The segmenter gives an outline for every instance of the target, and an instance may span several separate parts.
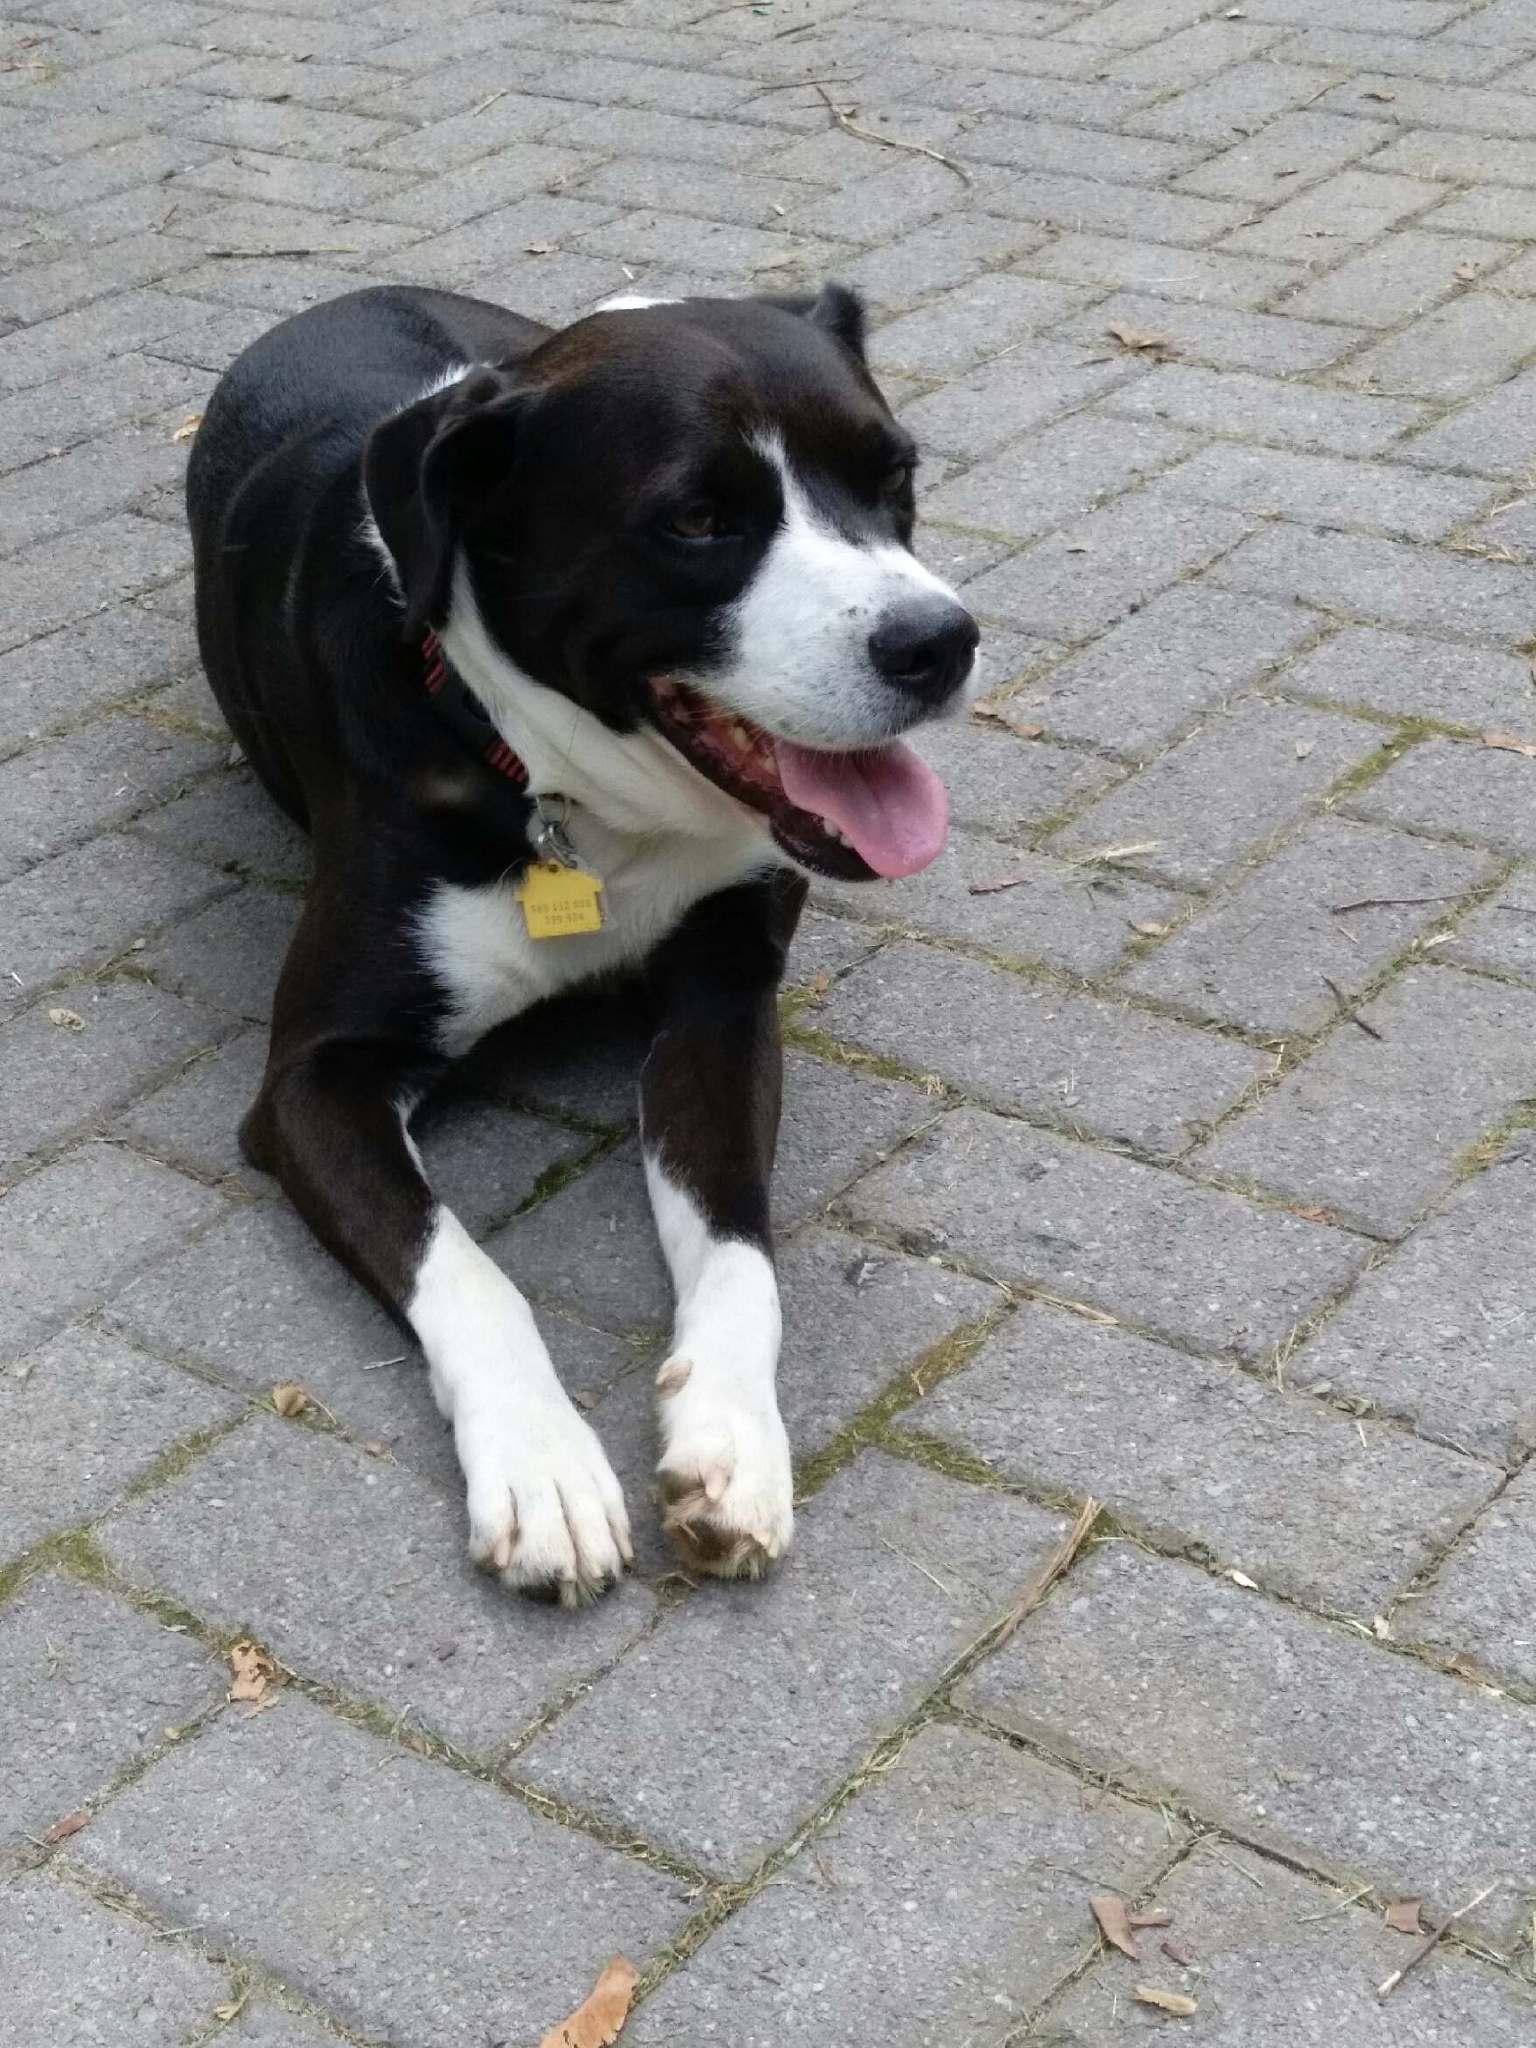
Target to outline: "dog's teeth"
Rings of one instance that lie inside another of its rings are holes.
[[[744,751],[748,749],[751,743],[749,734],[744,724],[737,722],[730,727],[730,734],[733,742],[740,750]]]

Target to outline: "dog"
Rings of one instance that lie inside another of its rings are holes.
[[[269,794],[313,839],[315,877],[277,985],[267,1068],[240,1137],[251,1163],[275,1176],[317,1236],[419,1341],[465,1477],[470,1555],[511,1588],[574,1605],[609,1587],[633,1559],[625,1503],[596,1434],[561,1389],[527,1301],[432,1193],[408,1125],[433,1083],[490,1029],[577,985],[623,980],[654,1019],[640,1085],[644,1171],[677,1302],[672,1349],[657,1377],[661,1492],[672,1537],[691,1566],[723,1576],[756,1577],[790,1543],[791,1457],[774,1390],[781,1329],[767,1194],[782,1090],[776,991],[811,874],[857,879],[915,873],[941,850],[948,820],[943,784],[899,736],[966,700],[979,631],[953,591],[912,555],[914,449],[870,378],[861,301],[834,283],[813,297],[620,299],[558,331],[472,298],[407,286],[364,289],[302,311],[251,344],[219,381],[196,438],[187,479],[200,651],[214,695]]]

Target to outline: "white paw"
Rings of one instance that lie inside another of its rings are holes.
[[[634,1558],[623,1495],[596,1434],[558,1389],[489,1403],[460,1402],[455,1417],[455,1446],[466,1478],[470,1557],[510,1588],[572,1607],[595,1597],[616,1581]]]
[[[756,1578],[789,1547],[793,1526],[792,1477],[789,1443],[770,1386],[747,1397],[723,1375],[710,1376],[680,1354],[669,1359],[656,1377],[663,1448],[657,1471],[664,1504],[663,1525],[687,1567],[718,1576]]]

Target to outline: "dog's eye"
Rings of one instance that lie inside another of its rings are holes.
[[[723,530],[721,521],[714,508],[704,502],[687,506],[672,514],[668,521],[668,529],[674,536],[691,541],[705,541],[720,537]]]
[[[891,464],[882,477],[879,486],[881,495],[886,498],[895,498],[900,496],[911,486],[915,465],[910,459]]]

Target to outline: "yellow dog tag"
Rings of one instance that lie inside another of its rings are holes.
[[[528,935],[534,941],[596,932],[602,928],[602,917],[598,899],[603,883],[595,876],[578,868],[567,868],[555,862],[530,863],[516,893],[523,911]]]

